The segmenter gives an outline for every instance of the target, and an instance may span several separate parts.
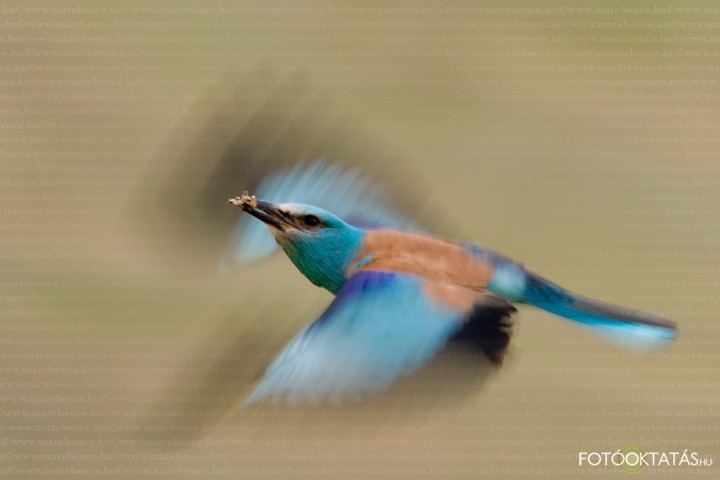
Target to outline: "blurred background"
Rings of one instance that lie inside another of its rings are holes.
[[[718,477],[719,448],[720,356],[720,174],[718,25],[720,10],[713,2],[682,2],[681,6],[584,2],[365,3],[153,2],[128,6],[48,2],[0,7],[2,63],[0,67],[0,291],[0,473],[18,477],[241,478],[446,476],[450,478],[620,475],[619,467],[578,465],[578,452],[613,452],[631,445],[653,452],[695,452],[716,462],[712,467],[650,466],[639,474],[662,478]],[[497,371],[472,352],[450,349],[426,368],[375,398],[340,406],[237,408],[278,348],[327,305],[331,296],[308,283],[283,256],[217,273],[225,225],[239,215],[223,202],[243,191],[242,169],[255,176],[278,157],[288,162],[325,154],[335,161],[365,165],[410,205],[419,221],[461,238],[505,253],[552,280],[581,293],[677,319],[681,336],[667,351],[641,355],[616,348],[544,312],[520,308],[509,360]],[[207,191],[220,170],[233,172],[233,191]],[[235,164],[223,155],[240,144],[243,159]],[[212,216],[212,195],[220,199]]]

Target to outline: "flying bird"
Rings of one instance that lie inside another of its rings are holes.
[[[188,280],[200,283],[209,277],[219,279],[238,265],[262,260],[281,247],[307,278],[337,295],[326,311],[295,338],[271,366],[249,400],[313,400],[355,397],[380,389],[419,368],[451,339],[471,345],[499,364],[508,346],[514,303],[529,303],[584,324],[615,341],[638,347],[660,345],[675,337],[674,324],[662,318],[607,305],[573,294],[531,272],[505,256],[469,244],[444,240],[424,232],[428,231],[453,236],[455,229],[442,207],[443,198],[430,198],[413,187],[427,183],[421,169],[400,169],[406,160],[367,129],[330,95],[302,72],[287,77],[260,69],[242,76],[229,75],[205,91],[177,124],[164,146],[156,153],[128,203],[126,227],[143,266],[177,276],[186,273]],[[221,398],[235,398],[235,388],[246,380],[233,355],[246,343],[244,337],[230,343],[188,397],[206,396],[212,385],[221,384],[221,394],[208,396],[209,410],[222,411]],[[257,219],[217,207],[241,181],[264,201],[241,198],[234,202]],[[192,362],[200,361],[212,347],[201,347]],[[223,330],[223,339],[234,335]],[[234,322],[237,312],[228,315]]]
[[[325,209],[302,203],[276,203],[257,199],[245,193],[228,201],[263,222],[279,246],[297,268],[310,282],[335,294],[335,298],[323,313],[292,340],[271,364],[245,404],[262,401],[309,402],[355,398],[385,388],[398,378],[418,369],[444,346],[449,339],[459,337],[476,345],[495,363],[501,361],[509,341],[508,318],[515,310],[514,303],[529,304],[578,323],[613,342],[638,349],[659,348],[676,338],[676,324],[664,317],[609,304],[573,293],[531,271],[506,256],[472,244],[449,240],[409,229],[387,228],[394,222],[380,217],[375,224],[344,219]],[[363,210],[361,203],[353,210]]]

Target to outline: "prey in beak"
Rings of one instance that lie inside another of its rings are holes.
[[[293,227],[292,219],[287,217],[285,213],[278,209],[276,205],[270,202],[256,200],[255,195],[251,196],[245,190],[240,197],[232,198],[228,200],[229,203],[239,207],[244,211],[248,213],[262,221],[267,225],[284,232],[288,227]]]

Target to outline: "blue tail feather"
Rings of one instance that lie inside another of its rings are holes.
[[[616,344],[639,349],[648,349],[661,347],[676,338],[677,334],[675,323],[660,316],[609,304],[575,294],[533,273],[527,273],[524,295],[524,301],[552,313],[580,323],[589,328],[595,333]]]

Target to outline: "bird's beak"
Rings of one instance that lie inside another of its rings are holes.
[[[242,196],[233,199],[229,199],[229,203],[239,207],[244,211],[248,213],[262,221],[267,225],[282,231],[293,226],[291,220],[273,203],[260,200],[256,200],[254,196],[249,196],[245,191]]]

